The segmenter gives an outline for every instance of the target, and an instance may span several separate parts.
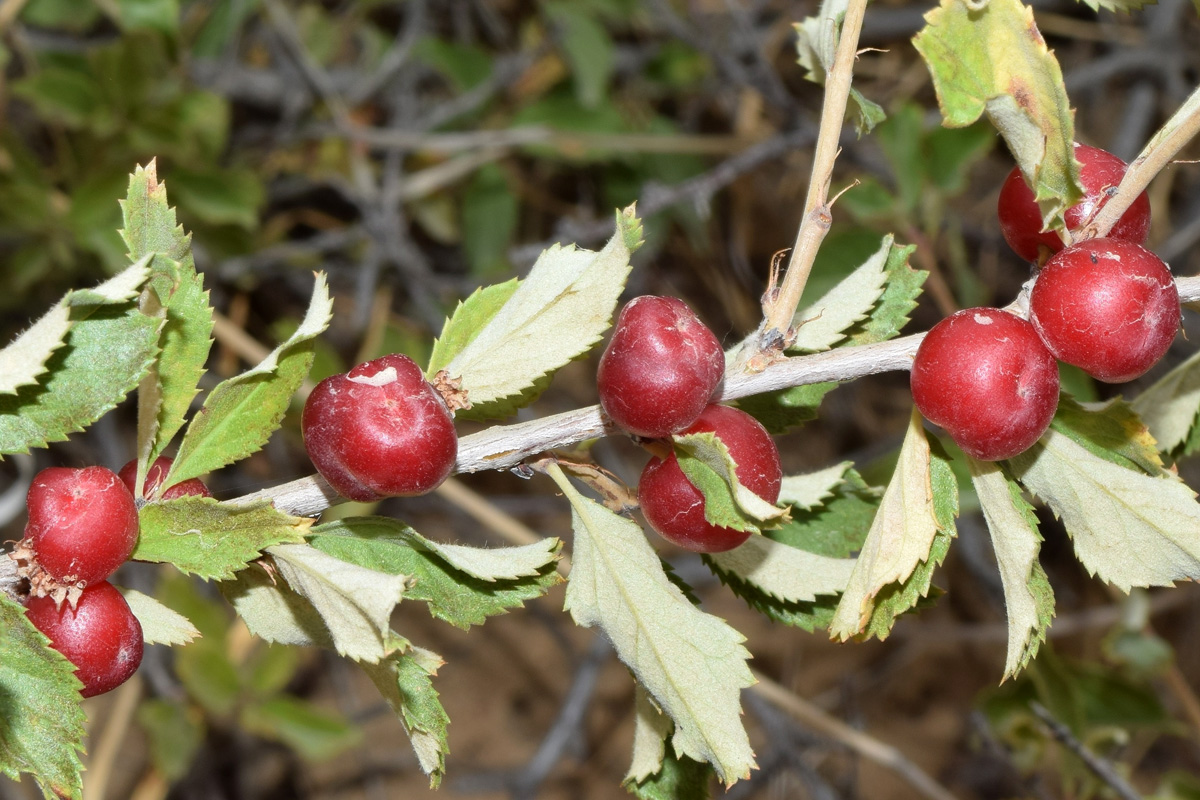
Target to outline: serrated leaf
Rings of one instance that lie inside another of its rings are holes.
[[[1174,451],[1187,441],[1189,432],[1195,428],[1200,409],[1200,352],[1197,352],[1174,368],[1148,388],[1132,401],[1132,407],[1144,422],[1163,452]],[[1187,447],[1182,454],[1188,454],[1192,451]]]
[[[139,512],[140,536],[132,557],[136,560],[170,563],[182,571],[206,579],[227,580],[271,545],[302,541],[312,523],[311,519],[296,517],[278,511],[268,502],[251,505],[232,505],[201,497],[183,497],[169,502],[145,504]]]
[[[706,763],[678,756],[669,749],[664,756],[661,769],[655,774],[639,782],[626,779],[623,785],[632,795],[640,800],[706,800],[710,797],[709,786],[713,772],[712,767]]]
[[[1062,228],[1064,211],[1081,199],[1079,165],[1074,156],[1073,115],[1058,62],[1045,43],[1035,23],[1032,9],[1018,0],[991,0],[980,8],[957,0],[941,0],[940,7],[926,14],[926,26],[913,40],[931,72],[945,126],[958,127],[969,125],[986,112],[1012,152],[1042,211],[1044,229]]]
[[[267,548],[275,567],[292,590],[310,604],[320,616],[335,651],[357,661],[376,663],[396,650],[397,642],[390,630],[390,616],[412,581],[407,576],[393,575],[342,561],[305,544],[286,544]]]
[[[763,536],[754,536],[733,550],[711,554],[707,559],[716,569],[733,575],[771,597],[786,603],[804,603],[816,601],[819,595],[840,595],[848,585],[856,560],[848,558],[832,558],[785,545]]]
[[[1193,491],[1169,472],[1158,478],[1114,463],[1096,455],[1053,427],[1034,447],[1009,461],[1015,476],[1026,488],[1045,502],[1063,522],[1074,543],[1076,555],[1089,572],[1127,592],[1133,587],[1173,585],[1175,581],[1200,578],[1200,506]]]
[[[957,494],[955,480],[947,463],[942,458],[935,458],[918,412],[914,408],[896,468],[830,625],[831,638],[843,640],[862,634],[886,637],[895,616],[913,605],[927,593],[933,568],[943,557],[953,530],[953,518],[957,513]]]
[[[543,594],[563,580],[554,569],[562,542],[551,539],[525,546],[484,550],[444,545],[433,542],[398,520],[384,517],[352,517],[317,526],[310,539],[312,546],[339,559],[393,574],[412,576],[414,581],[405,598],[427,602],[432,616],[462,628],[485,622],[487,617],[503,613]],[[504,574],[523,573],[513,578],[504,578]]]
[[[679,465],[687,479],[705,496],[705,519],[712,524],[737,530],[759,533],[762,529],[787,518],[787,510],[768,502],[741,484],[736,475],[736,464],[724,443],[713,433],[674,435],[673,442]]]
[[[447,730],[449,720],[431,681],[442,661],[435,653],[411,645],[405,652],[394,654],[377,664],[360,664],[379,690],[385,700],[397,715],[409,736],[421,768],[430,778],[431,788],[438,788],[445,770],[445,757],[448,751]]]
[[[143,641],[148,644],[185,645],[201,635],[186,617],[174,611],[153,598],[133,589],[120,589],[121,592],[134,615],[142,626]]]
[[[252,369],[222,382],[210,392],[202,407],[188,426],[178,453],[162,485],[171,485],[209,472],[239,460],[260,449],[276,429],[286,412],[292,397],[307,375],[313,360],[313,339],[326,329],[331,318],[332,304],[324,275],[317,272],[312,297],[304,319],[294,333]]]
[[[1032,508],[1025,502],[1016,483],[1008,479],[997,464],[978,461],[967,456],[972,479],[991,537],[1003,585],[1008,625],[1008,642],[1004,679],[1015,677],[1036,655],[1054,615],[1054,594],[1038,558],[1042,538]]]
[[[218,584],[222,593],[245,623],[252,634],[270,643],[298,646],[318,646],[333,650],[333,643],[317,610],[275,574],[270,561],[262,561],[238,573],[232,579]]]
[[[646,689],[635,681],[635,727],[633,749],[631,764],[624,780],[628,782],[638,783],[661,771],[666,750],[666,739],[671,733],[673,726],[671,719],[656,707]]]
[[[827,499],[833,496],[834,490],[844,482],[846,473],[852,462],[846,461],[818,471],[800,475],[786,476],[782,479],[779,501],[807,511],[818,507]]]
[[[12,395],[0,395],[0,454],[29,452],[30,448],[43,447],[49,442],[65,440],[70,433],[81,431],[119,403],[138,383],[155,357],[159,322],[144,315],[130,304],[80,307],[72,310],[72,321],[65,346],[56,350],[45,365],[49,373],[38,386],[24,386]]]
[[[823,0],[817,16],[806,18],[803,22],[794,24],[797,37],[798,62],[807,70],[806,79],[824,85],[828,71],[832,68],[847,6],[849,0]],[[887,117],[880,105],[866,99],[856,89],[850,88],[850,96],[858,107],[856,126],[860,136],[870,131]]]
[[[52,354],[66,343],[65,338],[70,326],[70,310],[65,303],[60,302],[51,308],[46,314],[0,351],[0,394],[14,394],[19,387],[36,384],[38,377],[47,371],[46,363]]]
[[[5,632],[0,638],[0,773],[18,781],[21,773],[31,773],[46,797],[81,798],[82,788],[80,754],[83,750],[85,716],[80,706],[80,681],[74,676],[74,665],[48,645],[48,639],[29,622],[22,607],[0,592],[0,627]]]
[[[137,296],[142,286],[150,275],[154,254],[147,254],[134,260],[134,262],[113,277],[93,288],[73,290],[66,295],[63,301],[69,306],[74,307],[103,305],[123,303]]]
[[[741,719],[740,690],[753,683],[741,634],[720,619],[698,610],[668,578],[639,525],[578,494],[557,465],[548,471],[571,504],[574,533],[573,565],[568,584],[565,605],[578,625],[602,627],[621,658],[676,726],[671,743],[676,754],[711,763],[722,781],[728,785],[747,776],[756,763]]]
[[[472,408],[466,412],[466,418],[501,417],[532,400],[554,371],[592,348],[607,329],[630,270],[630,256],[642,243],[642,226],[632,205],[616,214],[617,230],[602,251],[595,252],[556,245],[544,251],[515,292],[470,342],[444,366],[452,376],[460,376]]]
[[[1164,472],[1164,467],[1156,442],[1133,408],[1119,397],[1101,403],[1081,404],[1068,397],[1062,397],[1050,427],[1075,441],[1095,455],[1122,466],[1141,470],[1156,477]]]
[[[453,314],[445,322],[440,336],[434,343],[426,371],[427,378],[432,379],[438,371],[446,367],[481,331],[509,300],[520,284],[518,279],[514,278],[503,283],[480,288],[458,304]]]
[[[894,244],[893,236],[889,235],[882,239],[880,250],[817,301],[797,312],[792,324],[798,328],[796,342],[788,349],[792,351],[818,352],[829,349],[845,338],[847,329],[866,318],[875,307],[883,294],[888,276],[887,266]]]

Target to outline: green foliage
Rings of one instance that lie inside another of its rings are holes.
[[[695,761],[685,756],[677,756],[671,748],[667,748],[659,772],[641,781],[626,780],[624,786],[632,795],[640,800],[706,800],[711,796],[708,788],[713,770],[711,766],[702,762]]]
[[[360,664],[400,720],[409,736],[421,768],[430,778],[431,788],[438,788],[444,772],[449,719],[432,684],[432,678],[443,661],[435,653],[410,645],[404,652],[397,652],[377,664]]]
[[[446,320],[439,338],[435,340],[426,375],[430,380],[468,345],[509,300],[520,284],[516,278],[503,283],[479,288],[457,306],[453,314]]]

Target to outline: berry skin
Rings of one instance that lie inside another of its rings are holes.
[[[432,491],[452,473],[457,453],[457,439],[452,417],[445,403],[424,377],[419,367],[408,356],[393,354],[358,365],[348,373],[332,376],[320,382],[307,399],[302,416],[302,429],[307,452],[320,474],[342,495],[356,501],[372,501],[391,496],[413,496]]]
[[[714,525],[706,520],[703,494],[686,478],[673,451],[666,459],[655,457],[644,468],[639,485],[638,496],[642,511],[648,523],[664,538],[682,548],[698,552],[711,553],[727,551],[741,545],[752,534]],[[752,417],[739,409],[710,404],[684,433],[713,432],[724,443],[737,466],[735,471],[740,483],[768,502],[777,502],[780,493],[782,473],[778,450],[765,428]]]
[[[1028,321],[994,307],[962,310],[942,320],[927,333],[915,356],[911,374],[911,388],[915,404],[925,418],[945,429],[963,451],[979,460],[992,461],[1013,457],[1032,446],[1051,424],[1057,405],[1059,392],[1058,364]]]
[[[170,500],[186,496],[213,497],[212,493],[199,478],[191,478],[172,485],[163,490],[157,499]],[[142,496],[149,498],[154,496],[170,469],[173,462],[171,458],[160,456],[149,467],[143,487]],[[134,485],[136,478],[137,463],[136,459],[124,465],[118,474],[130,492],[134,494]]]
[[[1030,320],[1052,354],[1060,360],[1079,367],[1101,381],[1116,383],[1132,380],[1147,372],[1168,350],[1180,326],[1180,302],[1175,282],[1166,264],[1153,253],[1136,244],[1112,238],[1088,240],[1061,251],[1045,263],[1036,280],[1030,298]]]
[[[1039,260],[1039,245],[1044,245],[1051,253],[1063,250],[1064,244],[1056,231],[1042,232],[1042,218],[1032,191],[1026,183],[1019,169],[1014,168],[1002,186],[998,206],[998,215],[1004,239],[1020,257],[1030,262]],[[1081,165],[1081,180],[1085,193],[1084,199],[1064,213],[1067,230],[1074,230],[1094,216],[1107,199],[1107,192],[1118,187],[1128,167],[1121,159],[1101,149],[1076,143],[1075,156]],[[1142,192],[1121,217],[1108,236],[1141,244],[1147,239],[1151,223],[1150,205],[1146,193]]]
[[[45,469],[36,476],[27,494],[29,518],[25,531],[25,539],[36,553],[38,562],[54,579],[64,583],[93,583],[109,576],[130,557],[138,538],[138,516],[133,497],[117,475],[105,467],[95,466],[82,469],[56,467]]]
[[[26,613],[33,625],[51,640],[51,646],[76,666],[76,676],[83,682],[82,697],[89,697],[110,691],[125,682],[138,668],[143,656],[143,635],[141,626],[119,591],[105,580],[84,588],[73,609],[68,602],[57,607],[51,597],[34,597],[29,600]]]
[[[618,426],[636,435],[651,438],[662,438],[687,428],[701,415],[723,376],[725,365],[723,351],[716,337],[681,300],[671,297],[641,296],[629,302],[618,317],[613,336],[600,361],[596,384],[603,410]]]

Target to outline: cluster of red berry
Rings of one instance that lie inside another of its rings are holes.
[[[1167,351],[1180,325],[1180,303],[1174,279],[1165,263],[1142,245],[1150,229],[1150,207],[1143,191],[1105,238],[1089,239],[1066,248],[1056,233],[1041,231],[1041,217],[1033,194],[1016,168],[1001,188],[998,215],[1005,239],[1020,256],[1034,263],[1049,254],[1037,275],[1029,299],[1029,321],[996,308],[965,309],[942,320],[926,336],[916,354],[910,379],[915,404],[926,418],[942,427],[965,452],[980,460],[1002,460],[1023,452],[1041,437],[1054,417],[1059,393],[1058,361],[1079,367],[1098,380],[1113,383],[1132,380],[1148,371]],[[1103,150],[1076,144],[1085,198],[1064,214],[1069,231],[1091,220],[1123,178],[1127,164]]]
[[[27,494],[28,520],[23,539],[12,555],[21,563],[20,572],[30,580],[32,591],[25,612],[32,623],[51,640],[51,645],[76,666],[76,675],[83,683],[82,696],[88,697],[109,691],[127,680],[139,666],[143,651],[142,628],[122,595],[106,579],[131,556],[139,535],[138,513],[133,493],[137,462],[130,462],[117,474],[102,466],[79,469],[59,467],[45,469],[36,476]],[[173,485],[157,495],[163,499],[192,495],[212,496],[199,478]],[[170,466],[171,460],[161,457],[150,467],[143,493],[154,497]]]
[[[769,433],[753,417],[738,409],[709,403],[725,372],[724,354],[716,337],[680,299],[666,297],[642,296],[630,301],[620,313],[612,338],[601,359],[597,379],[600,402],[605,413],[621,428],[644,439],[657,440],[676,434],[713,433],[731,453],[738,482],[772,504],[779,498],[782,475],[779,453]],[[646,520],[659,534],[680,547],[699,552],[722,552],[741,545],[751,533],[716,525],[706,520],[704,495],[686,477],[673,450],[652,458],[643,470],[637,495]]]

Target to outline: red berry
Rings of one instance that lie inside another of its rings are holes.
[[[724,373],[724,355],[716,337],[681,300],[671,297],[641,296],[629,302],[618,317],[613,336],[600,361],[597,382],[601,406],[606,414],[620,427],[639,436],[661,438],[683,430],[693,423],[704,410]]]
[[[81,694],[88,698],[112,690],[127,680],[138,669],[143,653],[143,636],[141,626],[119,591],[106,581],[100,581],[84,589],[73,609],[66,601],[59,606],[49,597],[34,597],[29,600],[26,613],[33,625],[51,640],[51,646],[76,666],[76,675],[84,684]]]
[[[211,490],[198,478],[191,478],[168,487],[155,499],[170,500],[186,496],[213,497]],[[173,462],[171,458],[160,456],[149,467],[143,486],[142,497],[154,498],[159,489],[161,483],[168,473]],[[130,492],[134,494],[134,485],[136,478],[137,463],[136,459],[124,465],[118,474]]]
[[[911,376],[911,389],[916,406],[927,419],[945,429],[962,450],[977,459],[991,461],[1014,457],[1034,444],[1051,423],[1057,406],[1059,387],[1058,364],[1028,321],[994,307],[962,310],[942,320],[927,333],[915,356]]]
[[[1019,169],[1014,168],[1004,183],[999,197],[998,214],[1003,236],[1015,252],[1027,261],[1038,261],[1040,244],[1053,253],[1063,249],[1064,243],[1056,231],[1042,232],[1042,218],[1032,191],[1026,183]],[[1092,218],[1123,178],[1128,166],[1122,160],[1106,151],[1086,145],[1075,144],[1075,156],[1081,165],[1081,180],[1085,193],[1085,198],[1065,212],[1065,222],[1068,230],[1074,230]],[[1111,230],[1108,236],[1140,244],[1144,242],[1149,233],[1151,222],[1150,204],[1146,193],[1142,192],[1125,212]]]
[[[359,365],[346,374],[332,376],[319,383],[306,401],[301,422],[307,453],[321,475],[343,496],[357,501],[371,501],[391,496],[413,496],[431,491],[451,474],[457,453],[457,438],[450,412],[440,396],[425,379],[420,369],[408,356],[393,354]]]
[[[751,534],[712,524],[706,520],[703,494],[686,478],[673,451],[665,460],[655,456],[645,467],[640,480],[638,494],[642,511],[648,523],[667,540],[687,550],[711,553],[733,549],[747,540]],[[752,417],[739,409],[718,405],[709,405],[685,433],[713,432],[724,443],[737,466],[735,472],[740,483],[768,502],[777,502],[780,493],[782,473],[778,450],[766,429]]]
[[[1114,383],[1132,380],[1147,372],[1168,350],[1180,326],[1180,302],[1175,282],[1166,264],[1153,253],[1136,244],[1112,238],[1088,240],[1061,251],[1047,261],[1037,277],[1030,298],[1030,320],[1052,354],[1060,360],[1079,367],[1101,381]]]
[[[130,557],[138,539],[138,516],[133,497],[119,477],[107,468],[97,466],[81,469],[57,467],[45,469],[36,476],[27,494],[29,518],[25,536],[39,563],[54,579],[65,583],[93,583],[109,576]]]

